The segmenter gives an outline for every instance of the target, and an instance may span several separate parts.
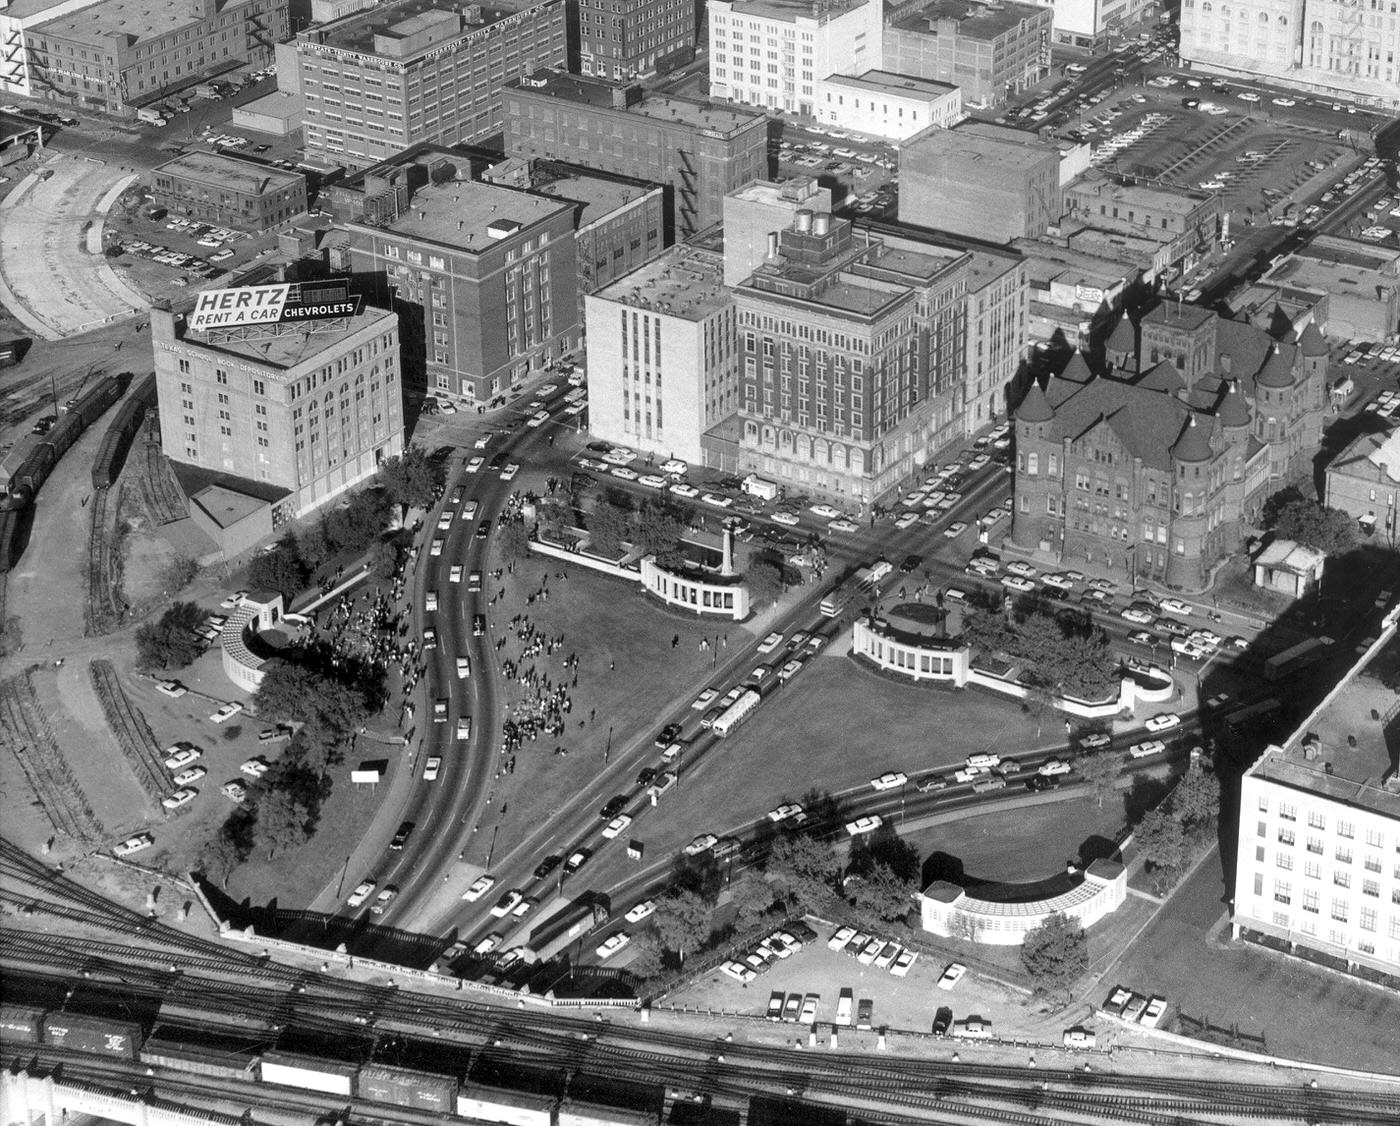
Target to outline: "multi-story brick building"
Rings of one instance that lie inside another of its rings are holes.
[[[816,115],[819,121],[840,129],[847,129],[900,142],[930,126],[948,128],[963,118],[961,90],[947,83],[881,71],[870,71],[857,76],[833,75],[818,81]]]
[[[1033,133],[977,121],[965,121],[952,129],[930,128],[906,140],[901,148],[899,217],[902,221],[994,242],[1041,235],[1062,216],[1059,149],[1038,139]]]
[[[1400,106],[1400,17],[1380,0],[1248,0],[1224,4],[1210,0],[1182,0],[1179,55],[1204,71],[1258,78],[1315,93],[1393,109]]]
[[[669,201],[674,237],[685,238],[722,220],[724,194],[768,173],[767,119],[760,114],[692,99],[652,93],[632,84],[627,86],[571,75],[559,70],[539,70],[507,84],[502,93],[505,112],[504,142],[509,155],[568,161],[603,171],[639,177],[670,186]]]
[[[815,4],[799,0],[712,0],[707,4],[710,59],[710,93],[714,97],[812,117],[816,103],[817,82],[834,74],[859,74],[882,67],[883,6],[881,0],[832,0]]]
[[[273,523],[313,510],[346,489],[374,475],[383,459],[403,452],[402,393],[397,315],[381,309],[367,308],[360,313],[335,320],[201,331],[189,329],[187,318],[167,309],[152,309],[151,322],[163,450],[175,462],[287,491],[285,498],[274,506]]]
[[[157,167],[151,172],[151,185],[154,202],[177,215],[194,218],[237,230],[262,233],[283,225],[307,210],[306,176],[225,154],[189,151]]]
[[[580,68],[583,74],[618,80],[629,80],[657,71],[664,71],[693,58],[696,41],[696,23],[694,5],[687,0],[579,0]]]
[[[1082,560],[1182,589],[1202,589],[1215,565],[1239,545],[1243,527],[1256,519],[1267,493],[1309,467],[1319,443],[1326,399],[1327,345],[1311,322],[1294,343],[1249,324],[1223,319],[1211,311],[1174,302],[1158,305],[1140,320],[1136,356],[1109,350],[1107,371],[1092,372],[1081,353],[1043,389],[1035,383],[1016,411],[1017,453],[1012,544],[1063,561]]]
[[[450,144],[491,135],[503,127],[499,91],[506,82],[539,66],[564,65],[568,56],[564,0],[504,0],[488,9],[467,0],[395,0],[304,31],[297,38],[298,81],[304,100],[304,143],[307,154],[356,168],[376,163],[421,141]]]
[[[950,83],[961,88],[965,106],[993,106],[1041,80],[1049,72],[1051,35],[1054,13],[1051,7],[1013,2],[982,5],[953,0],[908,0],[887,7],[883,42],[884,70]]]
[[[737,411],[739,363],[735,305],[731,291],[722,284],[722,253],[703,246],[684,243],[586,299],[588,335],[589,427],[591,435],[654,455],[658,459],[677,457],[697,465],[705,460],[701,440],[707,430]]]
[[[1400,976],[1400,779],[1393,761],[1394,726],[1400,713],[1400,696],[1384,674],[1396,666],[1398,607],[1383,607],[1379,635],[1337,685],[1280,745],[1270,745],[1241,778],[1231,921],[1234,938],[1256,942],[1275,953],[1282,951],[1373,981]]]
[[[848,221],[800,210],[789,228],[771,235],[770,255],[735,291],[741,347],[738,465],[807,492],[864,507],[888,495],[961,431],[968,256],[961,251],[899,235],[853,227]]]
[[[485,183],[455,181],[418,188],[402,211],[373,223],[348,223],[350,261],[355,271],[384,277],[396,304],[405,317],[405,351],[416,357],[420,349],[429,390],[483,404],[578,345],[580,327],[574,226],[577,204],[537,193]]]
[[[1154,269],[1146,272],[1155,278],[1169,272],[1188,272],[1218,246],[1221,235],[1224,210],[1221,194],[1139,183],[1125,184],[1094,170],[1064,187],[1064,218],[1115,235],[1140,235],[1158,244],[1160,251],[1154,255]]]
[[[1359,436],[1326,465],[1324,504],[1348,513],[1356,519],[1362,535],[1375,538],[1394,550],[1400,536],[1400,426]]]
[[[26,74],[29,95],[120,116],[133,116],[138,106],[249,63],[271,63],[275,44],[288,35],[288,0],[177,0],[169,4],[152,4],[147,0],[103,0],[80,7],[61,6],[62,14],[24,30],[25,67],[6,67]]]
[[[1008,396],[1028,351],[1030,291],[1026,261],[1013,251],[996,251],[972,246],[967,277],[967,321],[963,422],[965,434],[972,434],[1006,415],[1009,409]]]

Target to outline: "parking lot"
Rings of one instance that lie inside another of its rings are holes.
[[[780,174],[785,176],[804,175],[817,177],[824,185],[833,189],[833,202],[838,210],[845,208],[860,214],[893,214],[897,208],[897,151],[894,146],[877,139],[816,125],[786,122],[777,156]]]

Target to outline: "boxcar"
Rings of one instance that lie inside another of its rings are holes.
[[[54,1047],[133,1060],[137,1059],[142,1040],[142,1028],[133,1022],[69,1013],[58,1012],[48,1014],[44,1021],[43,1043]]]
[[[263,1082],[348,1097],[352,1095],[352,1084],[359,1065],[319,1059],[311,1056],[275,1051],[263,1054],[259,1071]]]
[[[476,1084],[463,1084],[457,1093],[456,1112],[458,1117],[490,1123],[502,1123],[508,1126],[553,1126],[553,1113],[558,1102],[555,1097],[502,1090]]]
[[[380,1065],[365,1065],[360,1069],[356,1082],[356,1094],[359,1098],[400,1107],[429,1111],[441,1114],[454,1114],[457,1083],[452,1077]]]
[[[34,1006],[11,1004],[0,1005],[0,1040],[9,1043],[40,1044],[41,1040],[42,1024],[44,1010]]]

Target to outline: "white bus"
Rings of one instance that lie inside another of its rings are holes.
[[[722,738],[727,736],[748,718],[761,701],[759,693],[753,689],[747,689],[714,722],[710,729],[716,735]]]

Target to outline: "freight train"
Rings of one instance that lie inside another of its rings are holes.
[[[122,397],[132,377],[131,372],[104,378],[89,390],[70,402],[62,418],[30,451],[14,472],[0,498],[0,574],[9,571],[16,564],[25,544],[24,531],[30,522],[31,508],[39,491],[60,459],[105,411]]]
[[[513,1067],[509,1056],[436,1040],[415,1041],[393,1033],[378,1040],[284,1028],[222,1027],[216,1014],[200,1025],[160,1023],[174,1014],[165,1009],[141,1022],[68,1010],[73,994],[61,1010],[13,1003],[0,1004],[0,1049],[13,1058],[15,1047],[48,1047],[240,1084],[264,1085],[429,1112],[460,1119],[511,1126],[660,1126],[665,1089],[657,1084],[617,1081],[576,1074],[567,1093],[559,1069],[543,1072]],[[494,1082],[480,1082],[469,1075],[475,1062]],[[331,1051],[361,1059],[330,1058]],[[417,1063],[420,1067],[398,1066],[398,1062]]]
[[[157,387],[155,373],[149,373],[122,404],[104,434],[93,463],[92,480],[94,489],[109,488],[120,474],[133,439],[148,410],[157,404]]]

